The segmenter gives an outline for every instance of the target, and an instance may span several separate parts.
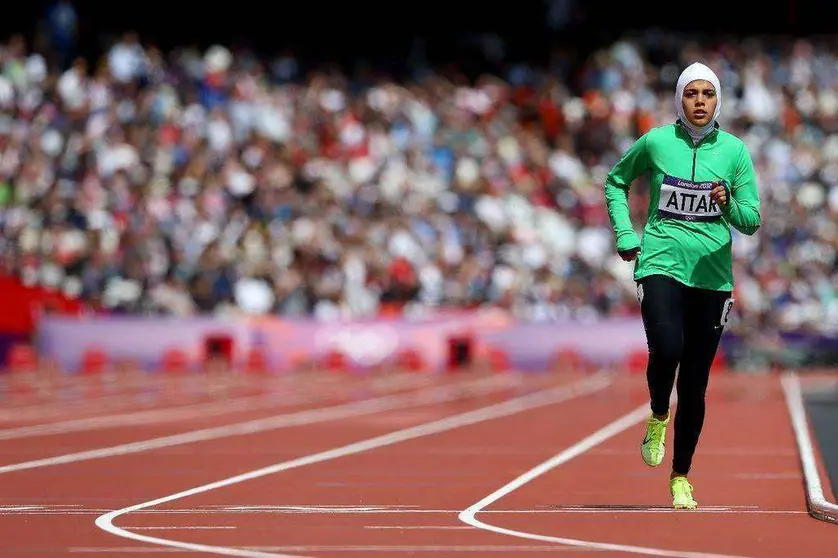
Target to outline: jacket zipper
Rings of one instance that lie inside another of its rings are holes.
[[[692,168],[691,179],[694,183],[695,179],[696,157],[697,155],[697,146],[696,144],[693,148]]]
[[[694,183],[695,179],[695,174],[697,151],[698,147],[712,134],[712,130],[711,132],[701,139],[697,144],[693,144],[692,149],[693,153],[692,164],[691,179]],[[692,142],[687,131],[683,130],[685,134],[687,134],[688,141]]]

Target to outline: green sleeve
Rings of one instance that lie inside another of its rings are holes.
[[[607,175],[605,181],[605,197],[609,216],[616,239],[616,247],[619,252],[640,246],[640,240],[631,222],[628,201],[628,191],[630,186],[635,179],[649,170],[649,159],[646,147],[647,139],[647,134],[644,134],[628,149]]]
[[[722,207],[722,211],[730,224],[738,231],[746,235],[754,235],[761,226],[760,203],[755,170],[749,152],[743,143],[739,154],[734,181],[730,189],[729,203]]]

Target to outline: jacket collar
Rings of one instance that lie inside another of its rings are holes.
[[[678,118],[675,123],[678,130],[681,136],[693,146],[692,138],[680,118]],[[720,128],[718,121],[715,121],[713,127],[713,129],[703,138],[696,145],[703,143],[708,140],[715,137],[717,135]]]

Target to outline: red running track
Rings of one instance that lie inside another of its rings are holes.
[[[28,418],[0,423],[0,556],[286,556],[392,557],[401,556],[610,556],[621,554],[700,558],[739,556],[775,558],[836,556],[838,526],[808,516],[800,459],[781,384],[776,376],[714,375],[708,395],[708,417],[691,478],[700,509],[692,512],[670,510],[666,467],[651,470],[640,461],[638,446],[645,416],[645,385],[641,376],[497,375],[354,377],[330,373],[215,385],[203,379],[179,388],[168,385],[149,401],[147,392],[161,379],[105,391],[75,390],[81,403],[67,402],[68,395],[8,395],[5,408],[30,412]],[[103,396],[123,403],[100,406]],[[835,501],[824,476],[827,499]]]

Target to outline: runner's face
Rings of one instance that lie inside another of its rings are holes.
[[[684,89],[682,97],[682,102],[685,114],[690,123],[698,127],[705,126],[711,122],[715,111],[718,100],[715,89],[709,81],[703,80],[694,80],[688,84]]]

